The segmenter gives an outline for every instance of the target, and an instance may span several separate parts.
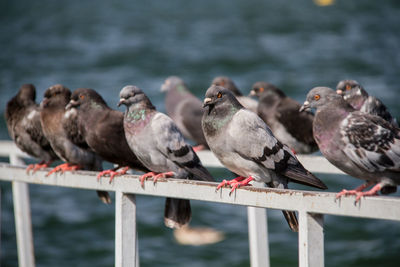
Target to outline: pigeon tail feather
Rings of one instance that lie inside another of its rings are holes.
[[[189,223],[191,219],[191,212],[190,201],[185,199],[181,199],[167,198],[165,203],[165,207],[164,222],[167,227],[175,229],[178,229]]]
[[[294,165],[289,164],[285,170],[284,170],[282,174],[289,178],[294,182],[305,185],[310,186],[312,186],[321,189],[326,189],[328,188],[323,182],[310,172],[308,171],[299,163],[300,164]]]
[[[296,213],[294,211],[290,211],[282,210],[282,212],[290,228],[293,232],[298,232],[299,228],[298,219],[297,221]]]

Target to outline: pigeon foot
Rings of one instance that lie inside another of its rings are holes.
[[[141,186],[144,187],[144,181],[149,178],[153,177],[157,175],[155,172],[149,172],[141,176],[140,177],[139,179],[141,183]]]
[[[115,171],[120,168],[118,165],[118,167],[113,169],[107,170],[101,172],[97,175],[97,179],[98,181],[104,176],[109,175],[110,177],[109,183],[111,184],[115,176],[124,175],[128,171],[129,167],[125,167],[121,170],[119,171]]]
[[[363,192],[364,189],[369,187],[375,183],[372,182],[368,182],[352,190],[348,190],[344,189],[336,195],[336,199],[340,198],[343,196],[352,195],[356,195],[356,203],[359,201],[362,196],[372,195],[376,195],[378,191],[382,188],[380,184],[375,185],[372,189],[366,192]],[[377,189],[377,186],[379,186],[379,189]]]
[[[205,146],[203,145],[200,145],[192,147],[194,151],[195,152],[196,152],[200,151],[205,150]]]
[[[26,173],[29,174],[30,170],[32,170],[32,174],[33,174],[38,170],[43,169],[49,167],[49,165],[53,162],[51,161],[47,162],[43,161],[37,164],[32,164],[28,165],[27,170],[26,168]]]
[[[159,178],[163,178],[172,177],[176,174],[173,172],[163,172],[165,173],[160,173],[154,176],[153,179],[153,183],[155,184]]]
[[[240,176],[228,181],[226,180],[224,180],[217,186],[216,191],[217,191],[222,187],[227,185],[231,187],[232,188],[229,194],[230,195],[238,188],[241,186],[246,186],[250,184],[248,183],[255,179],[254,178],[250,176],[246,178],[247,177],[243,177]]]
[[[80,166],[76,164],[65,163],[57,166],[47,173],[46,176],[48,176],[54,173],[59,172],[63,173],[67,171],[74,171],[80,169]]]

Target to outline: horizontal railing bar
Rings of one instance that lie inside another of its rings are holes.
[[[39,171],[34,174],[27,175],[24,167],[0,163],[0,180],[13,181],[20,181],[29,183],[97,190],[118,191],[126,193],[190,199],[204,201],[249,206],[277,209],[294,210],[301,212],[306,212],[346,216],[384,219],[400,221],[400,198],[378,196],[363,198],[356,206],[354,196],[344,197],[340,200],[335,200],[335,193],[264,188],[248,187],[241,188],[229,197],[230,188],[224,188],[217,192],[215,191],[217,183],[172,179],[161,179],[154,185],[151,180],[146,181],[143,189],[137,175],[125,175],[117,178],[110,184],[107,177],[98,182],[96,177],[97,172],[80,171],[73,173],[53,174],[46,178],[46,171]]]

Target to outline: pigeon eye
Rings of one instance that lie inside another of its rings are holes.
[[[260,88],[259,89],[260,92],[264,92],[264,88],[262,87]]]
[[[318,94],[314,96],[314,99],[318,101],[320,99],[320,95]]]
[[[81,98],[79,99],[83,99],[82,100],[86,97],[83,95],[78,96]]]
[[[351,85],[350,84],[346,84],[345,88],[346,90],[350,90],[351,89]]]
[[[219,92],[217,95],[217,98],[221,98],[222,97],[222,93]]]

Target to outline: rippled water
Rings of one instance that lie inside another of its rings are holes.
[[[357,79],[373,95],[379,96],[389,107],[393,114],[399,117],[400,109],[398,98],[400,79],[400,1],[336,1],[334,5],[326,7],[317,6],[311,0],[295,1],[144,1],[94,1],[1,1],[0,9],[0,111],[4,110],[7,101],[24,82],[37,85],[39,101],[46,87],[61,82],[70,88],[89,87],[98,90],[112,107],[116,107],[119,91],[124,85],[135,84],[143,88],[160,110],[164,110],[163,96],[158,92],[161,84],[168,75],[180,75],[200,98],[215,75],[230,75],[246,94],[254,81],[265,80],[276,84],[297,100],[303,101],[309,89],[318,85],[335,86],[338,80],[349,78]],[[31,185],[32,212],[37,266],[111,266],[114,262],[114,207],[101,204],[93,191],[78,190]],[[205,203],[193,201],[193,225],[209,226],[225,232],[227,238],[221,243],[200,247],[181,246],[175,242],[171,231],[162,225],[163,199],[138,196],[138,225],[141,266],[249,266],[246,209],[242,207]],[[400,249],[400,228],[397,222],[326,216],[325,244],[326,266],[397,266]],[[297,235],[290,232],[280,212],[270,210],[269,215],[271,262],[273,266],[295,266],[297,262]],[[10,185],[2,182],[1,266],[17,266],[17,261]],[[325,175],[320,175],[332,191],[361,184],[359,180]],[[9,139],[3,120],[0,125],[0,139]],[[221,178],[230,176],[229,171],[213,170],[215,176]]]

